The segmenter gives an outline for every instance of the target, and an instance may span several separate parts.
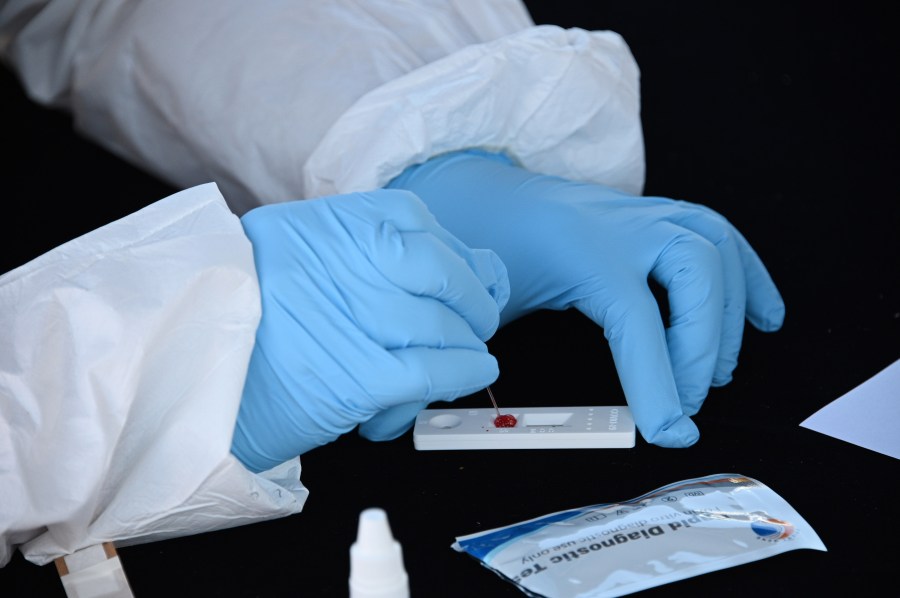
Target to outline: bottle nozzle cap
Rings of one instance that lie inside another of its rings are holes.
[[[400,545],[393,537],[385,511],[379,508],[369,508],[360,513],[357,537],[350,550],[350,598],[405,598],[409,597],[408,577],[403,564],[402,551]]]

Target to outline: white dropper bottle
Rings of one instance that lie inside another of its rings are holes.
[[[378,508],[368,508],[361,512],[359,519],[357,538],[350,548],[350,576],[349,580],[350,598],[409,598],[408,576],[404,567],[401,545],[393,538],[385,510]]]

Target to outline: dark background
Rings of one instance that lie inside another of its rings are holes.
[[[898,25],[885,4],[822,2],[800,7],[798,3],[747,4],[740,8],[691,3],[528,1],[536,22],[620,32],[640,64],[648,171],[646,193],[705,203],[724,214],[745,234],[765,261],[784,296],[788,312],[783,330],[766,335],[749,328],[733,383],[713,391],[696,419],[703,438],[688,450],[661,449],[638,439],[635,449],[538,451],[414,451],[410,434],[390,443],[369,443],[352,435],[303,456],[303,481],[312,492],[301,515],[236,529],[119,549],[136,596],[179,594],[211,596],[346,596],[349,547],[355,538],[358,513],[368,506],[383,506],[404,552],[413,596],[522,595],[519,591],[450,546],[455,537],[573,507],[629,499],[671,482],[714,473],[739,473],[761,480],[793,505],[821,536],[829,552],[799,550],[645,591],[646,595],[704,594],[790,596],[816,591],[830,595],[891,593],[896,580],[900,463],[890,457],[799,427],[799,422],[900,358],[900,209],[898,205]],[[51,248],[176,191],[73,134],[68,117],[30,104],[10,73],[0,72],[4,128],[2,272],[13,268]],[[576,312],[544,312],[508,325],[489,342],[503,372],[493,388],[502,406],[622,404],[624,400],[601,332]],[[34,566],[18,557],[0,572],[0,592],[4,597],[65,595],[53,567]],[[462,398],[456,406],[486,405],[487,395]]]

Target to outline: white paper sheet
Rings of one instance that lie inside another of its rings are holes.
[[[800,424],[803,427],[900,459],[900,358],[892,364],[871,378],[816,412]]]

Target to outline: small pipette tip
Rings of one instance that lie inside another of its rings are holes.
[[[499,408],[491,390],[490,386],[487,386],[486,389],[488,394],[497,414],[497,417],[500,417],[501,415]]]
[[[408,576],[404,567],[401,545],[393,538],[385,510],[378,508],[368,508],[361,512],[359,519],[357,537],[350,549],[350,574],[349,585],[351,598],[409,598]]]

